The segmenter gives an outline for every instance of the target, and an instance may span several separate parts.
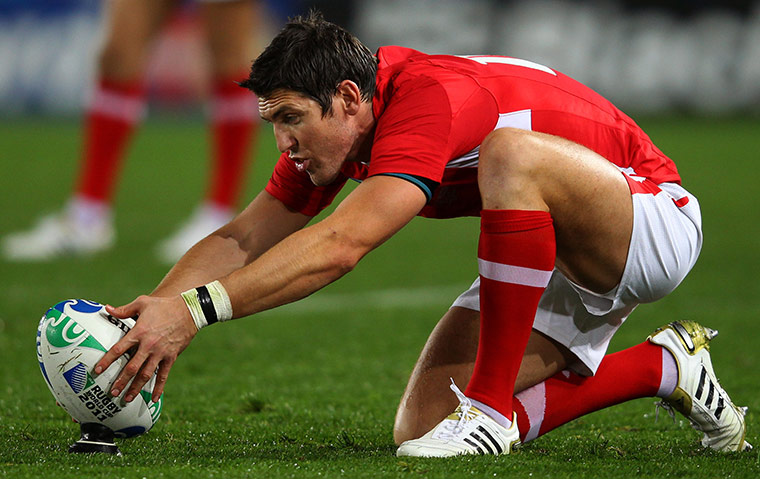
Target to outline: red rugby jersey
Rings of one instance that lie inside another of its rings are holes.
[[[305,172],[299,172],[285,153],[280,157],[266,190],[291,208],[308,215],[315,215],[330,203],[349,178],[360,180],[379,174],[399,176],[415,183],[428,195],[429,201],[419,215],[435,218],[479,215],[481,206],[477,183],[478,147],[489,132],[502,127],[514,127],[556,135],[586,146],[613,163],[655,183],[681,182],[675,164],[658,149],[635,122],[600,95],[569,77],[542,65],[510,57],[430,55],[402,47],[390,46],[378,49],[379,66],[376,92],[373,99],[373,112],[377,122],[369,163],[346,162],[340,178],[329,186],[315,187]]]

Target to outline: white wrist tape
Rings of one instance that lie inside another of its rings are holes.
[[[229,320],[233,318],[231,303],[228,295],[221,283],[217,280],[200,287],[183,292],[181,295],[187,306],[198,330],[216,322]]]

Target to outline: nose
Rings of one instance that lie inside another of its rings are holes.
[[[275,126],[274,131],[275,138],[277,145],[278,151],[284,152],[290,150],[293,154],[297,145],[297,141],[290,133],[283,129]]]

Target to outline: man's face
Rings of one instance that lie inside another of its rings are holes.
[[[306,171],[315,185],[320,186],[332,183],[337,177],[344,162],[349,158],[356,140],[356,134],[353,130],[348,116],[344,112],[338,99],[334,99],[332,112],[323,117],[319,103],[295,91],[280,89],[267,96],[259,98],[259,110],[261,118],[272,123],[278,149],[282,152],[287,152],[299,170]]]

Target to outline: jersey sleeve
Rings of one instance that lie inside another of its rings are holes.
[[[386,175],[427,179],[437,184],[441,181],[445,166],[449,158],[448,149],[448,140],[452,125],[451,109],[445,89],[433,79],[424,77],[407,81],[391,93],[390,99],[377,122],[368,175]]]
[[[337,194],[346,183],[347,177],[342,174],[330,185],[322,186],[317,186],[312,183],[308,174],[297,169],[294,162],[288,158],[287,154],[283,153],[276,164],[271,177],[265,188],[267,192],[282,202],[290,209],[308,216],[315,216],[325,208],[331,204]]]
[[[406,179],[419,187],[430,199],[436,186],[440,184],[449,161],[477,147],[487,133],[492,130],[496,116],[496,104],[492,96],[470,79],[459,75],[449,75],[432,71],[427,75],[411,75],[404,80],[395,79],[394,86],[385,93],[387,101],[381,114],[378,118],[368,175],[390,175]]]

